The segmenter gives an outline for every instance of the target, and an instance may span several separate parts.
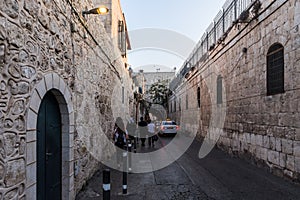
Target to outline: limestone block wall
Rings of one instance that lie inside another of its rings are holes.
[[[97,5],[104,5],[112,11],[106,15],[102,16],[101,19],[105,28],[106,28],[106,32],[110,35],[115,45],[118,45],[119,38],[119,21],[122,21],[126,23],[124,14],[121,7],[120,0],[93,0],[94,4]],[[127,60],[126,56],[125,58],[124,56],[124,62],[128,61]],[[128,25],[126,24],[125,24],[126,26]]]
[[[198,112],[197,126],[198,125],[197,133],[202,137],[207,135],[212,118],[216,119],[212,114],[213,108],[226,109],[226,115],[223,127],[214,127],[221,134],[217,141],[218,146],[231,153],[243,156],[258,164],[266,166],[275,174],[299,180],[300,166],[299,144],[300,124],[300,90],[299,86],[300,75],[299,71],[300,61],[300,2],[296,0],[286,1],[262,1],[262,6],[258,18],[248,23],[237,24],[229,32],[223,43],[218,44],[213,50],[208,52],[206,61],[200,61],[194,70],[190,70],[189,74],[177,88],[175,94],[177,101],[182,100],[176,104],[181,106],[181,110],[170,114],[175,117],[182,116],[189,112]],[[266,86],[267,54],[269,48],[276,43],[281,43],[284,48],[284,93],[268,96]],[[223,104],[217,105],[217,75],[223,76]],[[199,86],[201,93],[201,105],[198,109],[197,90]],[[191,120],[181,126],[195,127]],[[189,107],[185,107],[187,94]]]
[[[63,199],[74,199],[76,194],[85,182],[97,169],[100,159],[104,156],[109,156],[113,150],[108,148],[103,150],[102,146],[108,146],[101,137],[111,135],[114,123],[114,117],[120,116],[126,119],[131,112],[128,99],[132,97],[131,87],[132,83],[121,57],[113,47],[111,40],[101,23],[100,16],[87,16],[85,20],[81,15],[82,10],[93,8],[94,4],[90,1],[55,0],[51,1],[28,0],[12,1],[0,1],[0,199],[36,199],[36,142],[36,123],[38,109],[44,94],[51,89],[56,89],[60,93],[56,95],[61,105],[66,105],[66,109],[63,114],[63,161],[62,171],[65,173],[63,183],[69,187],[63,187]],[[126,100],[122,102],[122,91]]]

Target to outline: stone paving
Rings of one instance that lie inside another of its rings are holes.
[[[274,200],[289,199],[300,200],[300,187],[299,185],[275,176],[263,169],[257,167],[237,158],[231,157],[216,148],[205,159],[199,159],[197,155],[200,145],[199,141],[194,141],[188,151],[175,162],[169,166],[160,170],[150,173],[128,174],[128,195],[122,195],[122,172],[111,170],[111,199],[116,200],[128,199],[133,200],[188,200],[205,199],[225,200],[230,199],[263,200],[267,199]],[[102,170],[99,170],[85,186],[77,196],[76,200],[91,200],[102,199]],[[163,144],[167,144],[173,138],[161,138],[155,149],[160,148]],[[140,152],[146,152],[154,150],[146,147],[137,149]]]

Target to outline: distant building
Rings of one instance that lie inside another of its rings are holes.
[[[142,100],[147,102],[151,102],[151,100],[148,93],[147,93],[153,84],[159,82],[165,82],[167,86],[168,85],[175,75],[175,71],[173,72],[144,72],[143,70],[139,70],[139,72],[134,72],[132,76],[134,84],[134,90],[136,98],[137,101],[137,99]],[[139,119],[138,115],[139,116],[143,116],[145,111],[143,105],[141,105],[136,107],[137,110],[136,115],[136,119]],[[136,100],[136,105],[140,104],[139,103],[138,104]]]
[[[145,91],[148,91],[154,83],[159,82],[166,81],[168,85],[174,77],[175,76],[175,72],[146,72],[144,73],[145,81]]]
[[[139,70],[139,72],[134,72],[133,75],[133,79],[135,86],[135,91],[140,92],[138,93],[144,94],[144,98],[146,98],[145,94],[146,94],[154,83],[160,82],[164,82],[168,85],[174,77],[175,75],[175,71],[173,72],[144,72],[143,70]]]

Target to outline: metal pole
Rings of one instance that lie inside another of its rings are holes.
[[[137,136],[134,136],[134,153],[138,152],[137,151],[136,148],[137,150]]]
[[[127,152],[123,152],[123,181],[122,194],[127,194]]]
[[[137,97],[136,110],[136,114],[135,119],[136,117],[135,121],[137,122],[138,120],[138,103],[139,105],[138,97]],[[138,95],[139,95],[139,94],[138,93]]]
[[[110,200],[110,170],[108,169],[104,169],[103,172],[103,200]]]
[[[129,151],[128,160],[128,172],[131,172],[132,170],[131,165],[132,159],[131,155],[132,147],[131,141],[128,145],[128,153]]]

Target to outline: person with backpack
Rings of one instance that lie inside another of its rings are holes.
[[[145,146],[146,137],[148,136],[147,122],[143,120],[145,119],[142,117],[140,117],[140,121],[138,123],[139,132],[141,143],[142,141],[142,146]]]
[[[133,120],[132,120],[128,122],[126,129],[128,133],[129,139],[131,142],[134,141],[135,137],[137,137],[136,130],[137,132],[137,127],[136,122],[135,124]]]
[[[118,117],[116,120],[113,137],[113,140],[116,147],[118,147],[116,153],[117,151],[117,163],[119,167],[120,165],[120,161],[122,161],[122,150],[125,150],[126,142],[128,137],[127,132],[124,125],[122,118]]]

